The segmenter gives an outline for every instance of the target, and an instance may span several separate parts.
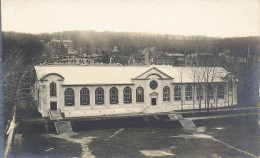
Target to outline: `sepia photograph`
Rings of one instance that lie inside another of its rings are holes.
[[[0,98],[1,152],[0,157],[8,158],[159,158],[260,158],[260,0],[254,0],[62,0],[2,0],[1,4],[0,65]]]

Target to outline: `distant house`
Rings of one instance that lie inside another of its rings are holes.
[[[58,49],[61,49],[62,45],[67,53],[68,54],[74,54],[77,52],[73,51],[73,44],[72,40],[60,40],[52,39],[50,42],[52,46],[53,46]]]
[[[212,60],[213,56],[214,58],[213,54],[209,53],[203,53],[197,52],[192,54],[191,54],[187,56],[187,61],[188,65],[194,65],[205,66],[209,66],[213,64],[212,62],[211,64]]]
[[[49,117],[51,111],[60,111],[66,118],[73,117],[95,116],[102,115],[124,114],[141,113],[139,112],[148,113],[165,112],[174,110],[187,109],[193,109],[193,100],[195,109],[199,109],[199,101],[204,106],[206,97],[210,99],[210,107],[220,107],[237,104],[237,86],[233,76],[223,68],[219,67],[215,68],[215,74],[208,74],[210,83],[205,78],[201,80],[193,80],[194,67],[151,66],[94,66],[72,65],[37,65],[35,69],[37,76],[37,81],[34,88],[34,98],[38,105],[38,109],[43,117]],[[211,67],[197,67],[198,74],[206,69],[210,71]]]
[[[143,63],[144,65],[157,64],[158,64],[160,56],[163,53],[159,51],[157,47],[148,47],[144,49],[141,52]]]
[[[185,64],[185,56],[183,54],[179,53],[164,53],[164,54],[161,58],[161,63],[159,63],[165,65],[180,66],[184,66]]]
[[[180,66],[184,66],[185,64],[185,56],[183,54],[179,53],[171,53],[160,51],[159,51],[157,47],[148,47],[141,51],[141,52],[144,65],[154,65],[152,64],[161,65],[165,65]]]

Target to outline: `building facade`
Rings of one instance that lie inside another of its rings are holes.
[[[65,65],[64,65],[37,65],[35,69],[37,76],[37,81],[34,88],[34,98],[38,105],[38,109],[43,117],[49,117],[50,111],[60,111],[66,117],[78,117],[91,116],[119,114],[146,113],[169,112],[174,110],[203,108],[207,105],[211,108],[236,105],[237,101],[237,82],[234,76],[221,67],[183,67],[161,66],[112,66],[108,67],[104,66]],[[201,75],[206,73],[207,71],[208,75]]]

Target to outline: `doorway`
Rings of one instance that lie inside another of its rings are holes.
[[[157,99],[155,98],[151,98],[151,104],[152,106],[156,106],[156,103]]]
[[[50,102],[50,110],[57,110],[57,102]]]

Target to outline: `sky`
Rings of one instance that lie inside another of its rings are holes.
[[[252,36],[259,36],[259,32],[260,28],[259,23],[259,0],[2,0],[2,31],[10,31],[30,33],[46,33],[71,30],[86,30],[107,31],[130,32],[140,32],[164,34],[191,35],[201,35],[217,37]]]

